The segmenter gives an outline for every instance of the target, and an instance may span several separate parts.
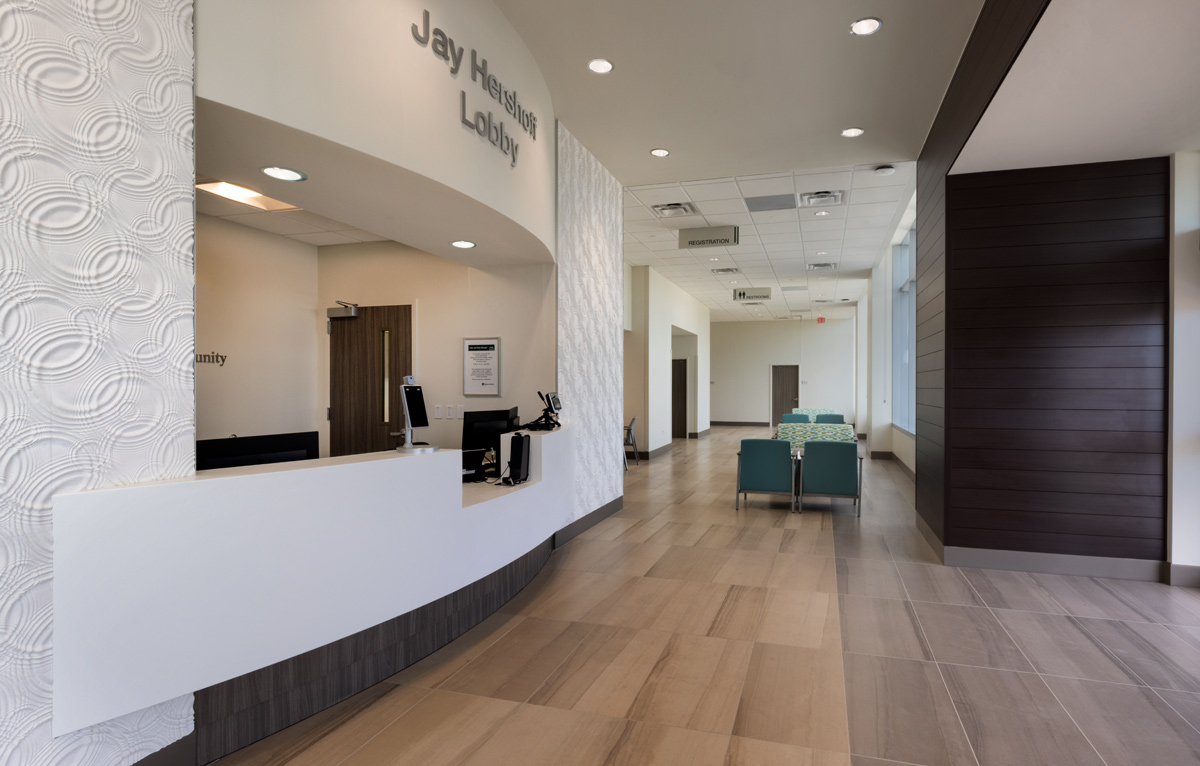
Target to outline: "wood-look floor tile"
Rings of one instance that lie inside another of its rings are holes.
[[[732,552],[691,547],[672,546],[645,575],[653,577],[711,582],[730,559]]]
[[[528,703],[622,716],[627,709],[633,698],[618,700],[591,694],[588,706],[579,706],[580,701],[591,693],[603,677],[607,679],[599,686],[612,688],[611,678],[629,679],[629,674],[634,673],[631,682],[635,689],[641,686],[666,644],[670,634],[604,625],[595,627],[563,662],[556,667],[545,681],[528,699]]]
[[[721,525],[711,525],[706,534],[695,543],[698,547],[778,553],[784,535],[783,528]]]
[[[675,628],[676,632],[751,642],[757,633],[762,616],[768,589],[755,587],[714,583],[690,583],[694,586],[680,596],[688,599],[688,606],[681,620]]]
[[[547,565],[553,569],[592,572],[606,574],[640,577],[666,552],[669,546],[615,541],[593,540],[576,538],[560,549],[555,551]]]
[[[647,542],[653,544],[687,546],[695,546],[705,535],[711,529],[711,525],[686,522],[669,522],[648,539]]]
[[[625,721],[603,764],[605,766],[722,766],[730,739],[728,735],[670,727],[643,721]]]
[[[637,578],[624,576],[560,570],[549,573],[553,580],[549,587],[521,609],[521,614],[555,620],[572,621],[581,621],[585,615],[618,592],[629,587]],[[518,597],[525,595],[523,591]]]
[[[1065,610],[1027,574],[1020,572],[1015,572],[995,570],[961,569],[961,571],[987,605],[994,608],[1041,612],[1056,614],[1064,614]]]
[[[1170,586],[1159,583],[1126,580],[1096,579],[1102,586],[1116,595],[1123,601],[1136,606],[1137,611],[1160,623],[1187,626],[1200,626],[1200,601],[1191,589]]]
[[[891,555],[883,535],[860,532],[836,532],[834,536],[835,540],[835,556],[842,558],[861,558],[891,560]]]
[[[846,753],[816,750],[805,747],[734,736],[731,739],[723,766],[851,766],[850,756]]]
[[[645,543],[660,530],[671,522],[660,513],[650,518],[636,519],[634,524],[624,531],[616,540],[631,543]]]
[[[813,650],[801,647],[756,643],[742,693],[733,732],[737,736],[765,740],[835,752],[847,752],[845,692],[842,675],[841,652]]]
[[[941,560],[920,532],[912,530],[888,536],[888,549],[894,561],[898,562],[906,562],[941,566]]]
[[[1107,764],[1171,764],[1200,763],[1200,734],[1152,689],[1080,680],[1048,677],[1045,681]]]
[[[642,522],[638,519],[610,516],[578,535],[579,538],[588,539],[599,539],[612,540],[617,538],[634,526]]]
[[[851,752],[869,757],[932,766],[956,766],[973,762],[971,749],[936,664],[921,661],[852,654],[845,654],[845,664]]]
[[[1200,692],[1200,651],[1165,626],[1148,623],[1079,619],[1080,624],[1131,671],[1145,683],[1154,687],[1183,691]]]
[[[1155,693],[1172,707],[1175,711],[1195,728],[1200,731],[1200,694],[1160,689],[1154,689]]]
[[[713,578],[713,582],[747,586],[766,587],[771,577],[776,554],[749,550],[730,550],[728,559]]]
[[[867,559],[852,559],[836,558],[838,592],[845,595],[867,596],[881,598],[905,599],[906,595],[903,584],[894,564],[890,561]]]
[[[475,659],[441,685],[440,689],[522,702],[529,698],[555,670],[582,642],[596,626],[535,618],[530,618],[513,628]]]
[[[840,618],[843,651],[865,654],[925,660],[932,660],[933,656],[925,640],[912,603],[907,601],[853,596],[840,596]]]
[[[752,643],[681,634],[675,634],[670,639],[666,648],[629,709],[626,717],[666,725],[729,734],[738,704],[738,698],[750,659]]]
[[[756,640],[760,642],[829,650],[841,648],[838,600],[835,595],[828,593],[790,590],[773,588],[769,590]]]
[[[790,514],[790,503],[782,496],[762,495],[741,510],[741,518],[738,523],[742,526],[759,527],[774,527],[783,528],[787,518]]]
[[[523,616],[497,612],[445,646],[386,680],[393,683],[430,688],[435,688],[475,658],[510,630],[524,620]]]
[[[832,532],[813,529],[794,528],[784,528],[779,553],[792,555],[835,556],[834,536]]]
[[[974,590],[958,569],[937,564],[924,564],[896,561],[895,565],[906,588],[908,596],[911,600],[972,606],[984,606],[983,602],[976,594]]]
[[[994,609],[995,614],[1039,673],[1121,683],[1142,683],[1112,653],[1074,618],[1068,616]]]
[[[649,629],[673,632],[687,612],[689,599],[694,595],[689,588],[698,584],[685,581],[646,577],[631,580],[594,605],[580,617],[580,621],[585,622],[617,625],[638,629]]]
[[[934,658],[939,662],[1032,672],[1033,668],[1001,624],[988,608],[918,602],[914,602],[914,607]]]
[[[416,705],[342,762],[339,766],[458,766],[476,752],[517,709],[518,703],[470,695],[456,694],[436,690],[431,692]]]
[[[1044,590],[1049,593],[1068,614],[1080,617],[1129,621],[1154,621],[1148,613],[1138,608],[1137,604],[1128,602],[1095,578],[1031,573],[1030,577]]]
[[[356,750],[367,740],[385,728],[418,703],[430,691],[415,687],[404,687],[386,683],[373,686],[336,705],[299,722],[273,735],[234,752],[220,759],[222,766],[292,766],[297,763],[312,766],[338,762]]]
[[[775,558],[771,576],[768,582],[769,587],[781,589],[834,593],[838,593],[836,559],[823,556],[796,556],[779,554]]]
[[[600,764],[622,724],[621,719],[580,712],[528,705],[522,705],[512,716],[502,723],[495,733],[464,762],[464,766],[560,766],[566,763],[588,766]]]

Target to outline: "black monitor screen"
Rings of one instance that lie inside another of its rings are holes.
[[[464,413],[462,443],[461,450],[484,449],[499,450],[501,434],[515,430],[519,427],[517,406],[508,410],[480,411],[468,411]]]
[[[404,404],[409,427],[416,428],[429,427],[429,422],[422,391],[421,386],[417,385],[403,385],[402,389],[404,397]]]

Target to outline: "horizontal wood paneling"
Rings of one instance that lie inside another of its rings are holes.
[[[1163,159],[951,176],[947,183],[949,284],[946,334],[949,344],[946,544],[955,546],[1081,555],[1161,559],[1165,550],[1165,478],[1168,165]]]

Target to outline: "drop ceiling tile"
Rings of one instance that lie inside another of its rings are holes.
[[[639,199],[627,190],[623,192],[623,206],[627,207],[636,206],[641,206],[642,204]]]
[[[831,231],[825,231],[805,232],[804,239],[805,244],[830,241],[835,242],[840,241],[843,237],[843,232],[836,230]]]
[[[695,258],[705,259],[726,256],[728,253],[725,247],[716,246],[718,247],[693,248],[686,251]]]
[[[196,189],[195,200],[196,211],[201,214],[218,217],[242,215],[258,210],[249,205],[224,198],[201,189]]]
[[[805,207],[799,210],[799,219],[802,223],[809,220],[828,220],[843,219],[847,217],[847,206],[843,204],[835,206]],[[818,211],[828,213],[828,215],[817,215]]]
[[[764,252],[764,248],[758,244],[747,244],[743,243],[735,246],[729,246],[725,248],[728,253],[732,255],[743,255]]]
[[[848,218],[857,218],[890,215],[894,215],[896,208],[896,203],[872,203],[868,204],[850,204]]]
[[[644,244],[650,251],[660,251],[677,250],[677,242],[673,241],[652,241]]]
[[[691,200],[699,202],[714,200],[730,199],[739,198],[743,196],[736,182],[732,178],[720,181],[712,182],[690,182],[681,184]]]
[[[873,238],[881,240],[890,236],[891,232],[888,228],[881,227],[875,228],[847,230],[846,234],[847,238]]]
[[[775,195],[790,195],[795,193],[792,176],[789,174],[783,175],[748,177],[739,177],[737,181],[742,197],[753,197]]]
[[[676,218],[666,218],[660,219],[664,225],[675,230],[706,227],[709,225],[703,216],[684,216]]]
[[[355,229],[342,231],[337,232],[361,242],[367,242],[390,241],[387,237],[376,235],[366,231]]]
[[[872,216],[859,218],[847,219],[846,226],[847,230],[856,229],[883,228],[887,228],[891,226],[893,219],[892,215],[886,216]]]
[[[894,202],[898,203],[905,188],[901,186],[881,186],[855,189],[850,194],[850,204],[857,204],[887,202]]]
[[[348,244],[361,244],[358,240],[345,236],[338,232],[327,231],[308,234],[304,234],[290,235],[290,238],[312,245],[319,246],[326,246]]]
[[[791,233],[769,234],[760,234],[759,239],[764,246],[773,244],[788,243],[795,243],[798,247],[801,239],[798,231]]]
[[[739,242],[744,245],[757,245],[761,247],[761,243],[759,237],[755,236],[740,236]]]
[[[677,236],[673,231],[660,230],[635,231],[634,235],[637,240],[644,244],[651,242],[671,242],[673,247],[677,247]]]
[[[755,224],[770,223],[793,222],[797,221],[797,211],[793,209],[791,210],[763,211],[752,213],[751,216]]]
[[[276,213],[264,212],[224,217],[224,220],[231,221],[269,232],[282,235],[305,234],[317,233],[321,230],[316,227],[283,217]]]
[[[308,225],[317,227],[323,231],[339,232],[354,229],[355,227],[330,218],[325,217],[307,210],[300,209],[289,211],[282,211],[278,214]]]
[[[867,249],[873,247],[877,249],[884,244],[883,237],[855,237],[847,236],[843,244],[848,249]]]
[[[697,203],[696,207],[702,215],[707,216],[720,214],[741,213],[747,213],[747,208],[743,199],[722,199]]]
[[[874,165],[860,167],[855,169],[853,176],[853,188],[857,189],[882,186],[906,186],[911,178],[915,163],[911,162],[879,163],[881,164],[891,164],[896,168],[896,172],[890,176],[878,176],[874,174]]]
[[[794,181],[795,189],[798,194],[810,193],[820,191],[829,191],[846,190],[850,188],[852,180],[850,171],[841,172],[804,174],[797,174]]]
[[[761,223],[756,225],[759,235],[768,234],[793,233],[798,235],[800,231],[800,227],[798,222],[781,222],[777,223]]]
[[[779,253],[797,252],[796,253],[802,252],[802,245],[798,242],[786,242],[784,243],[769,243],[764,246],[769,254],[774,258]]]
[[[651,260],[646,254],[630,254],[626,253],[623,257],[625,261],[633,265],[648,265]]]
[[[679,184],[664,184],[638,187],[630,187],[629,190],[640,202],[648,207],[659,204],[667,204],[691,201]]]
[[[821,219],[816,220],[806,220],[802,222],[801,227],[804,233],[823,231],[841,231],[845,228],[846,222],[844,219],[833,219],[829,220]]]
[[[623,221],[657,220],[657,216],[645,206],[640,206],[623,208]]]

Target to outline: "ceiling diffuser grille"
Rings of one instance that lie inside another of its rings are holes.
[[[684,203],[672,203],[653,205],[652,209],[656,216],[663,218],[673,218],[697,215],[697,210],[691,202]]]

